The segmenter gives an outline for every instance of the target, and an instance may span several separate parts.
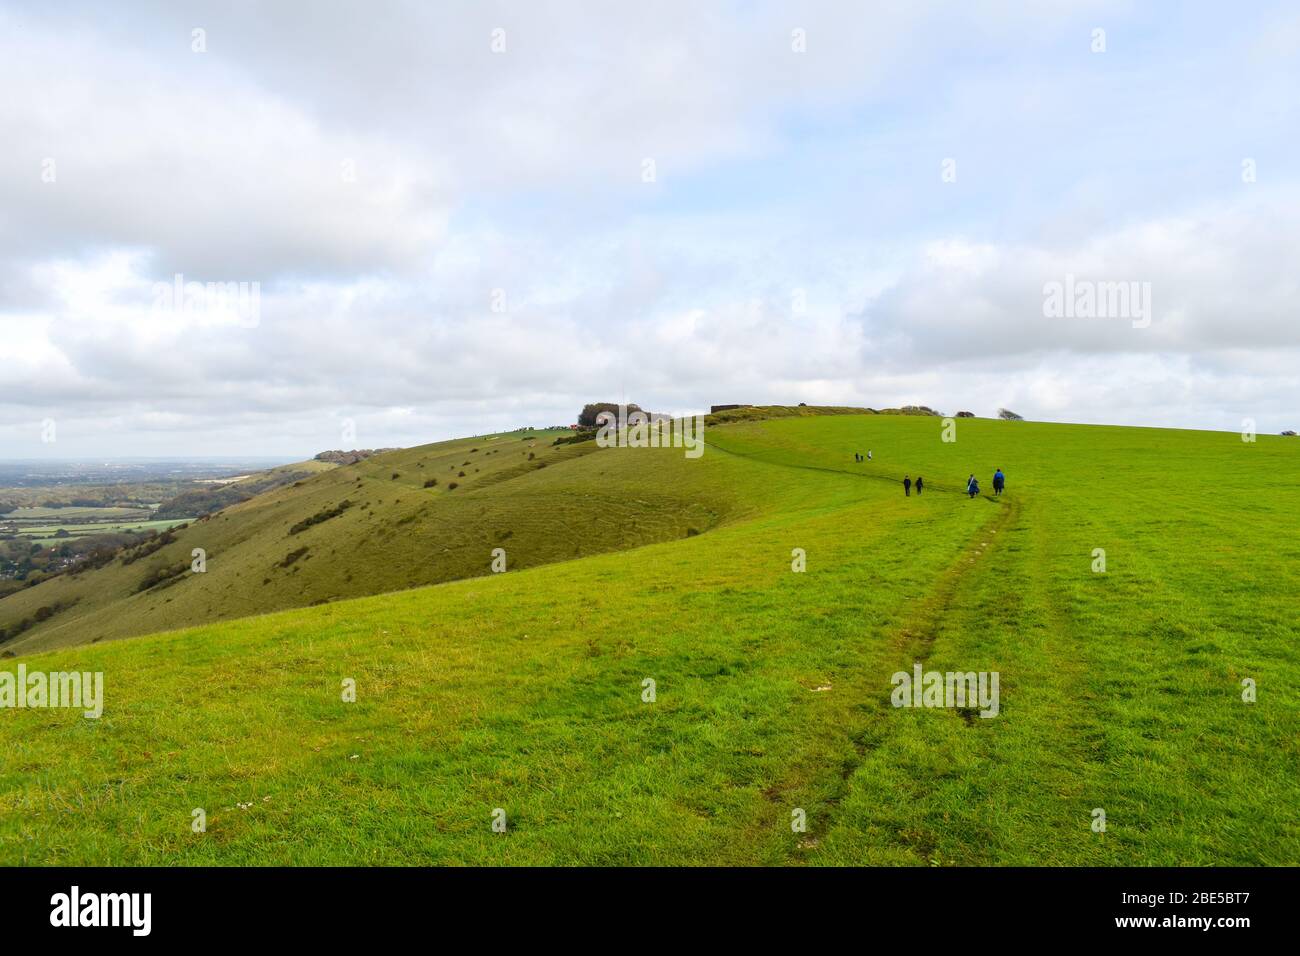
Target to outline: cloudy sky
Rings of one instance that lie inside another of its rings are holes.
[[[406,445],[527,424],[569,423],[584,401],[628,399],[659,411],[689,412],[717,403],[921,404],[988,415],[1003,405],[1035,419],[1239,430],[1248,417],[1264,432],[1300,427],[1300,124],[1300,9],[1293,4],[920,2],[519,2],[0,3],[0,458],[248,454],[302,457],[328,447]],[[1150,292],[1150,314],[1093,314],[1047,315],[1045,287],[1070,277],[1075,285],[1127,282]],[[206,284],[243,283],[248,296],[220,298]]]

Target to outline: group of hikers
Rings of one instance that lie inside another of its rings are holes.
[[[918,495],[922,494],[924,487],[923,476],[919,476],[913,481],[908,473],[903,480],[905,495],[910,497],[913,487]],[[1005,486],[1005,476],[1000,467],[995,470],[992,481],[994,496],[1001,496]],[[966,491],[971,500],[980,493],[979,481],[973,473],[968,476],[966,484]],[[868,461],[872,459],[872,453],[869,449],[865,457],[855,452],[855,462]]]
[[[913,482],[909,475],[904,476],[903,483],[906,496],[910,496],[913,486],[919,496],[923,490],[923,478],[920,476]],[[1000,467],[994,473],[992,481],[995,496],[1001,496],[1005,486],[1005,476]],[[968,476],[966,490],[970,499],[976,497],[980,491],[980,486],[977,477],[973,473]]]
[[[1005,476],[1000,467],[995,470],[992,481],[995,496],[1001,496],[1005,485]],[[979,483],[977,478],[972,474],[968,477],[967,486],[967,490],[969,497],[974,498],[979,492]]]

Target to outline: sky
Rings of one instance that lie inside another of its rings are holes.
[[[1300,427],[1300,125],[1300,8],[1293,3],[1049,2],[522,2],[0,3],[0,459],[250,455],[302,458],[328,448],[407,446],[496,430],[570,423],[585,402],[625,400],[675,415],[726,403],[922,406],[991,416],[1004,406],[1030,419],[1268,432]],[[1068,289],[1069,309],[1052,308],[1051,290]]]

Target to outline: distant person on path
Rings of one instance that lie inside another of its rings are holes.
[[[915,482],[915,486],[918,496],[922,493],[923,489],[923,478],[919,475]]]
[[[993,485],[995,496],[1000,496],[1003,490],[1005,481],[1005,477],[1001,469],[997,468],[993,477]]]
[[[973,474],[968,476],[968,478],[966,487],[968,492],[970,492],[972,484],[974,483],[975,479]]]
[[[872,460],[872,452],[869,448],[867,455],[867,460]]]
[[[979,494],[979,484],[977,479],[972,474],[968,487],[969,494],[972,499]]]
[[[912,484],[910,476],[905,476],[903,483],[905,490],[905,495],[910,497],[910,493]]]

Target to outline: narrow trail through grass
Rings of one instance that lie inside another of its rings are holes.
[[[808,759],[790,768],[789,782],[771,789],[767,795],[774,803],[789,806],[803,793],[817,793],[816,801],[802,808],[816,819],[818,833],[835,828],[840,804],[853,792],[853,778],[890,734],[890,725],[897,713],[891,702],[892,684],[882,682],[879,664],[867,656],[859,662],[864,666],[839,673],[835,690],[838,706],[826,724],[842,737],[845,745],[837,762],[818,766]],[[928,595],[912,603],[905,618],[886,633],[883,642],[893,671],[911,672],[914,664],[927,665],[941,623],[959,600],[963,585],[974,573],[990,573],[992,549],[983,547],[1000,532],[1014,525],[1021,508],[1015,500],[989,500],[997,511],[960,545],[950,564],[935,576]],[[806,863],[819,844],[816,838],[808,838],[787,849],[786,863]]]

